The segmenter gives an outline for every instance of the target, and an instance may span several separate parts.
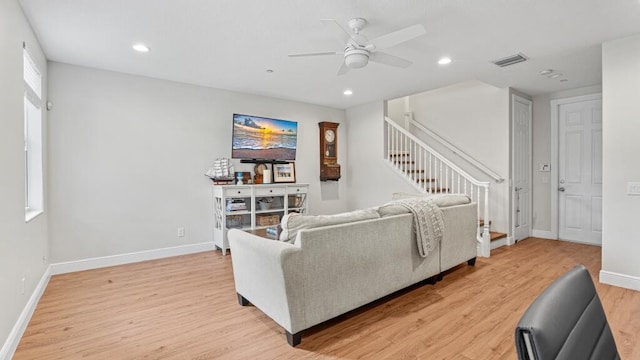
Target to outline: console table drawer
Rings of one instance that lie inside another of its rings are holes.
[[[285,195],[286,191],[285,188],[256,188],[255,191],[255,195],[258,196],[281,196]]]
[[[308,190],[308,187],[304,186],[288,186],[288,194],[306,194]]]
[[[251,196],[251,188],[235,188],[231,189],[225,189],[224,192],[226,197],[232,197],[247,196]]]

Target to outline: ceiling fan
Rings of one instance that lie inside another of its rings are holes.
[[[367,21],[362,18],[353,18],[348,23],[351,33],[341,26],[336,20],[330,19],[321,19],[320,21],[332,28],[334,32],[345,45],[344,51],[331,51],[289,54],[289,57],[326,56],[327,55],[340,55],[344,56],[344,61],[338,71],[337,75],[342,75],[346,73],[351,69],[358,69],[366,66],[369,61],[402,68],[406,68],[413,63],[409,60],[398,57],[378,50],[389,48],[423,35],[427,32],[421,24],[413,25],[370,40],[360,34],[361,30],[367,25]]]

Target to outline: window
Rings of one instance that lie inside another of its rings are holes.
[[[43,166],[42,145],[43,144],[41,99],[42,81],[42,76],[25,46],[23,53],[24,71],[24,140],[25,162],[25,219],[27,222],[44,212]]]

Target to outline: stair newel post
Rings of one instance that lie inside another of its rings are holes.
[[[490,219],[489,214],[489,189],[488,185],[484,185],[484,224],[482,234],[482,238],[480,255],[484,257],[490,257],[490,244],[489,219]]]
[[[406,134],[401,134],[400,139],[401,143],[400,144],[400,149],[402,153],[406,154],[407,150],[407,146],[406,141],[407,143],[407,138]],[[400,165],[401,165],[400,161],[399,164]],[[399,167],[402,168],[402,166]]]
[[[393,132],[393,128],[392,128],[390,123],[388,122],[386,123],[387,129],[387,157],[390,162],[392,159],[393,142],[392,140]]]
[[[412,169],[414,164],[416,160],[415,155],[416,144],[414,140],[409,139],[410,143],[410,152],[409,161],[407,165],[406,164],[407,168]],[[412,181],[416,181],[415,176],[413,173],[409,172],[411,174],[410,178],[411,176]]]
[[[395,154],[395,128],[389,123],[386,124],[390,127],[390,151],[390,155],[389,153],[391,163],[393,164],[393,154]]]
[[[445,169],[445,183],[446,183],[445,187],[440,189],[440,193],[445,192],[444,189],[447,189],[446,193],[447,191],[448,193],[450,188],[451,190],[451,188],[453,177],[452,170],[450,166],[448,164]]]
[[[395,154],[399,154],[401,151],[401,145],[402,141],[401,134],[399,130],[400,129],[395,129],[395,145],[394,143]],[[398,160],[400,155],[396,155],[395,161],[395,165],[399,170],[399,164]]]
[[[396,128],[393,128],[392,139],[393,145],[392,143],[393,154],[397,154],[397,150],[398,144],[397,142],[398,132]],[[397,167],[397,162],[395,157],[393,161],[393,166]],[[398,155],[393,155],[396,156]]]
[[[439,163],[439,171],[438,180],[438,184],[439,186],[442,182],[443,176],[443,162],[440,158]]]
[[[433,171],[434,161],[433,154],[431,153],[429,153],[429,178],[430,180],[433,179]]]

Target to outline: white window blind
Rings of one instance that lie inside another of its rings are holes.
[[[41,108],[42,96],[42,76],[35,63],[32,57],[24,45],[23,52],[24,101],[24,139],[25,161],[25,219],[27,222],[33,219],[44,211],[43,160],[43,155],[42,112]]]
[[[42,76],[31,56],[25,46],[24,48],[23,53],[23,59],[25,90],[26,96],[35,106],[39,108],[40,106],[42,95]]]

